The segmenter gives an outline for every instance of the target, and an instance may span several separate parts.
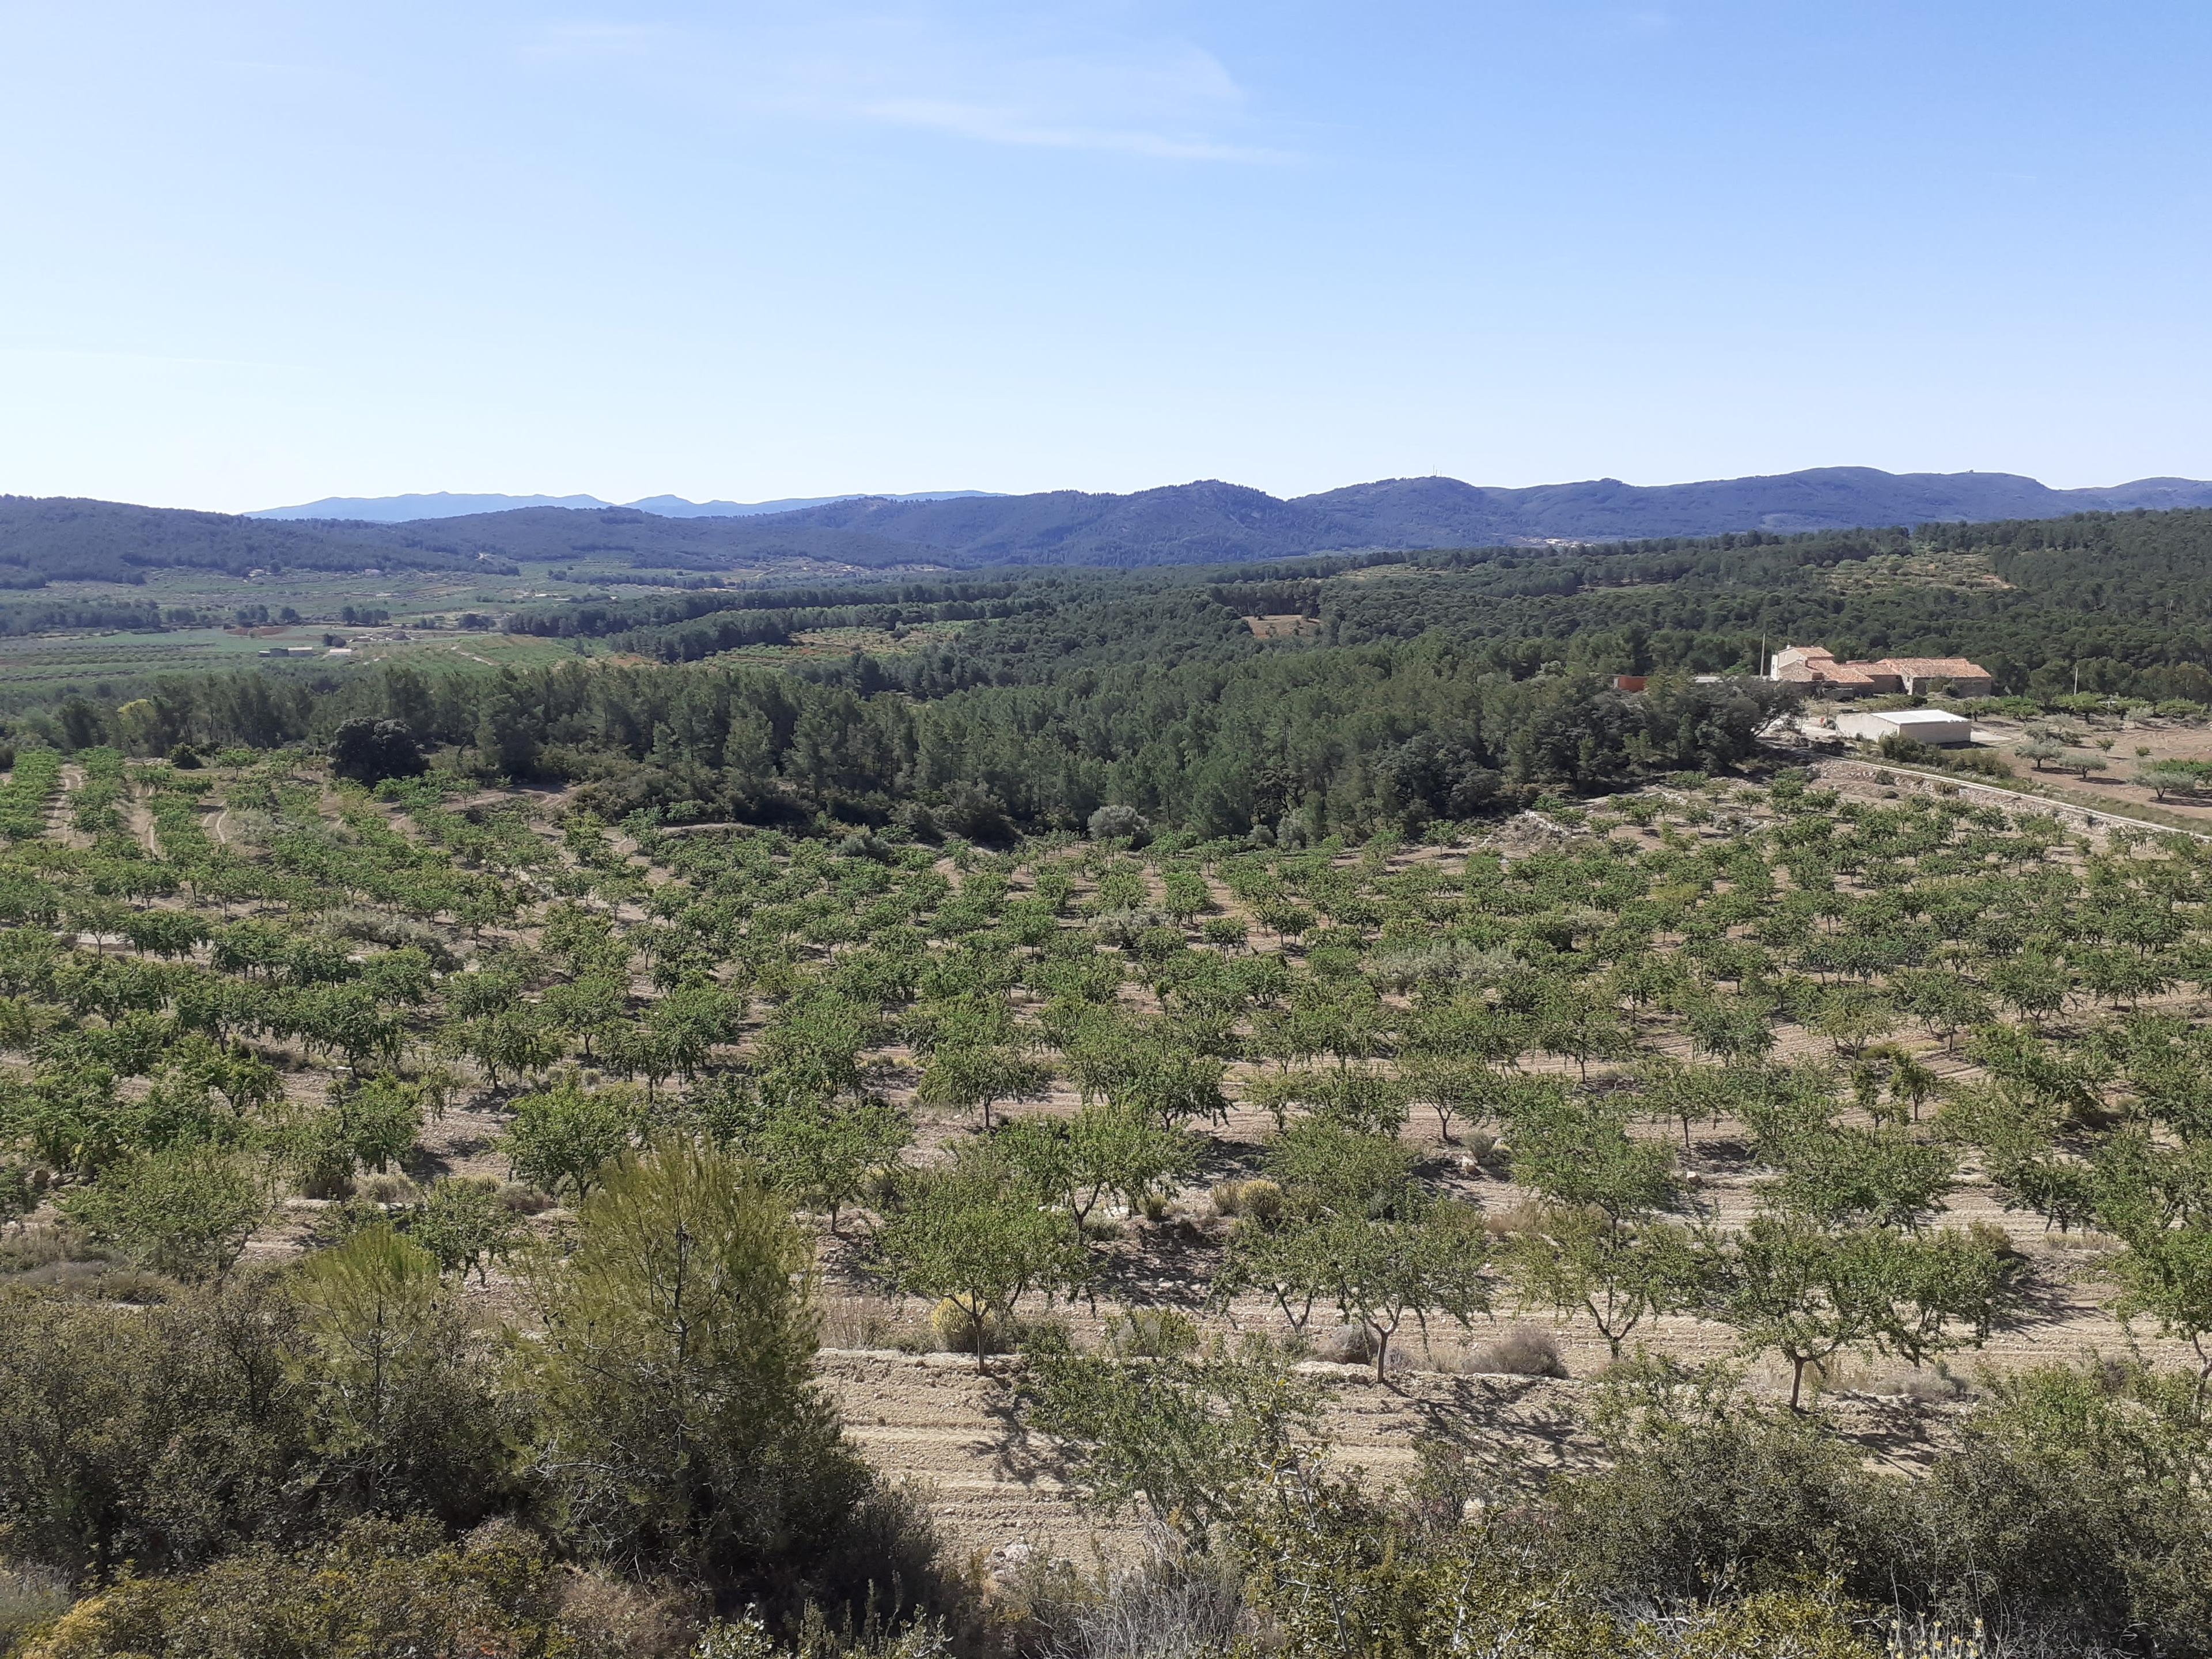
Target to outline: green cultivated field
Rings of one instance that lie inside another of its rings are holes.
[[[193,629],[154,634],[120,630],[95,634],[0,637],[0,687],[64,694],[76,689],[96,693],[99,686],[129,683],[155,673],[235,668],[254,661],[261,650],[271,645],[312,642],[321,630],[289,629],[283,636],[263,639],[232,634],[219,629]]]
[[[273,619],[289,608],[302,619],[296,624],[270,623],[245,633],[235,626],[66,629],[0,636],[0,702],[19,708],[77,695],[125,701],[146,682],[162,676],[266,666],[281,672],[338,671],[347,659],[270,662],[261,653],[276,647],[323,647],[325,634],[343,636],[361,663],[401,657],[426,669],[539,665],[581,654],[606,654],[606,647],[459,628],[464,615],[496,616],[520,605],[665,591],[664,583],[636,581],[627,570],[577,568],[571,580],[541,573],[473,583],[411,570],[374,574],[301,573],[245,580],[203,571],[165,570],[150,574],[143,586],[100,582],[57,583],[17,599],[19,604],[156,603],[165,611],[190,610],[230,621],[241,608],[262,606]],[[348,607],[388,611],[391,623],[372,629],[340,622]],[[404,643],[376,637],[396,629],[413,635]]]

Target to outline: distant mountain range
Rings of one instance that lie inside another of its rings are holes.
[[[714,571],[794,564],[938,569],[1048,564],[1116,566],[1251,562],[1329,552],[1621,541],[1752,531],[1788,532],[1948,521],[2051,518],[2078,512],[2212,507],[2212,483],[2163,477],[2100,489],[2056,490],[2023,476],[1987,473],[1894,475],[1864,468],[1827,468],[1777,476],[1647,488],[1607,480],[1521,489],[1480,488],[1443,477],[1389,480],[1286,500],[1211,480],[1120,495],[1062,491],[1012,496],[963,492],[836,499],[817,503],[697,504],[662,497],[626,506],[545,504],[449,514],[453,506],[522,498],[439,496],[322,502],[246,518],[83,501],[0,497],[0,586],[70,576],[115,577],[148,567],[363,568],[392,566],[509,569],[523,562],[617,562],[638,568]],[[419,512],[421,501],[439,503],[439,514],[398,521],[319,515],[386,507]]]
[[[1613,479],[1516,489],[1478,487],[1441,477],[1382,481],[1285,501],[1212,480],[1117,496],[1063,490],[1022,496],[950,490],[736,503],[659,495],[617,506],[592,496],[430,495],[328,499],[246,517],[392,524],[469,518],[550,507],[584,513],[640,512],[666,519],[775,519],[738,535],[732,544],[859,536],[954,556],[958,562],[1151,562],[1258,557],[1353,547],[1420,547],[1694,536],[1753,529],[1784,532],[1935,521],[2056,516],[2079,510],[2212,505],[2212,484],[2182,479],[2148,479],[2106,489],[2055,490],[2024,476],[1995,473],[1893,475],[1866,468],[1826,468],[1777,476],[1662,486],[1632,486]],[[492,526],[480,533],[505,540]]]
[[[859,495],[787,499],[748,503],[724,501],[696,502],[672,495],[656,495],[626,503],[614,503],[585,494],[562,496],[436,493],[374,497],[328,497],[304,504],[252,511],[243,517],[283,520],[312,520],[384,523],[411,522],[544,507],[584,510],[623,506],[669,518],[737,517],[786,513],[860,498]],[[991,493],[973,491],[927,491],[890,494],[880,498],[898,501],[927,501],[963,498]]]

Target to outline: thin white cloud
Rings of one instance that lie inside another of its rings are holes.
[[[1287,159],[1282,151],[1134,129],[1071,127],[1040,125],[1017,110],[941,100],[895,99],[852,106],[850,112],[871,121],[948,133],[992,143],[1114,152],[1163,159],[1239,161],[1267,161]]]
[[[957,18],[939,6],[913,3],[887,10],[827,5],[753,14],[742,21],[696,29],[575,21],[543,27],[522,46],[525,57],[540,62],[650,59],[654,71],[726,108],[939,132],[994,144],[1116,153],[1153,159],[1252,163],[1288,160],[1285,151],[1253,140],[1247,94],[1217,57],[1185,39],[1103,32],[1045,14],[1019,20]]]
[[[94,364],[106,363],[168,367],[239,368],[283,372],[299,372],[304,365],[259,359],[208,356],[129,350],[121,349],[0,342],[0,356],[26,360]]]

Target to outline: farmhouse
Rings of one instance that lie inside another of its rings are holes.
[[[1771,664],[1771,677],[1776,683],[1799,685],[1815,695],[1850,697],[1900,690],[1899,683],[1893,677],[1869,672],[1873,665],[1840,662],[1824,647],[1791,647],[1776,653]]]
[[[1775,683],[1800,685],[1812,694],[1843,698],[1900,692],[1920,694],[1943,689],[1961,698],[1990,696],[1994,682],[1986,670],[1964,658],[1892,658],[1872,661],[1840,661],[1824,646],[1790,647],[1774,653],[1769,676]]]
[[[1990,696],[1994,681],[1987,671],[1966,659],[1955,658],[1891,658],[1869,666],[1892,671],[1901,679],[1903,690],[1912,694],[1948,687],[1951,695],[1963,698]]]

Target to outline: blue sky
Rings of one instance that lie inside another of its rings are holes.
[[[1431,471],[1509,485],[1607,475],[1649,483],[1832,464],[2027,471],[2063,486],[2212,469],[2212,8],[2190,3],[799,3],[0,0],[0,489],[240,509],[332,495],[445,489],[757,498],[869,489],[1121,489],[1218,476],[1285,494]]]

